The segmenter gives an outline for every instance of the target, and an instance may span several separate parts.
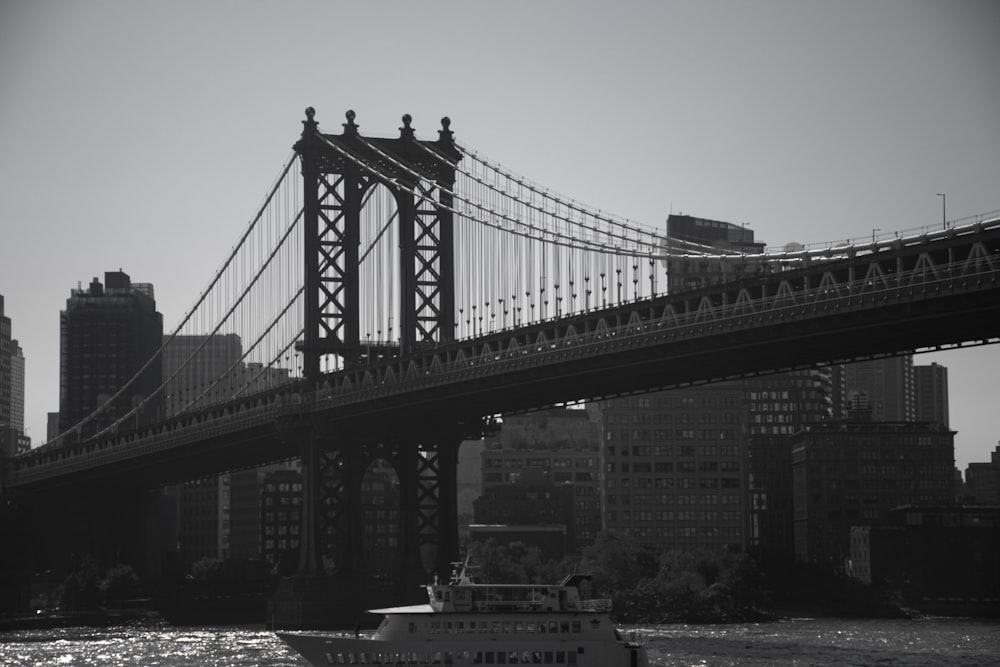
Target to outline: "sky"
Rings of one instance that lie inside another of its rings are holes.
[[[435,139],[441,116],[450,116],[456,140],[555,192],[645,225],[662,228],[671,211],[747,225],[768,246],[841,240],[922,227],[1000,209],[1000,4],[991,1],[851,0],[606,1],[400,2],[46,0],[41,2],[0,1],[0,293],[26,359],[26,426],[36,445],[45,439],[45,414],[58,409],[59,315],[72,289],[120,268],[136,282],[153,283],[166,329],[171,331],[209,281],[259,205],[298,139],[306,106],[314,106],[321,130],[337,134],[349,108],[367,136],[398,136],[401,115],[410,113],[418,137]],[[948,366],[957,466],[989,459],[1000,438],[1000,345],[917,355],[914,363]]]

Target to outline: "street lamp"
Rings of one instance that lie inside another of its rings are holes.
[[[942,229],[947,229],[946,212],[946,193],[937,193],[937,197],[938,196],[942,197]]]

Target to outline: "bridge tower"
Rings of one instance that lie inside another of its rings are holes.
[[[304,190],[305,314],[305,337],[299,348],[304,357],[304,375],[311,379],[320,377],[322,361],[335,357],[350,365],[373,353],[381,356],[412,352],[417,345],[454,340],[454,252],[451,190],[455,180],[454,164],[462,157],[455,147],[448,117],[443,119],[437,142],[416,139],[409,114],[403,116],[399,139],[363,138],[358,132],[354,111],[347,111],[342,135],[320,134],[313,108],[308,108],[301,139],[293,147],[301,157]],[[378,184],[387,188],[397,203],[400,257],[400,336],[397,350],[393,343],[361,346],[359,322],[362,287],[359,272],[360,228],[366,193]]]
[[[404,116],[399,138],[364,138],[359,134],[353,111],[348,111],[341,135],[321,134],[314,109],[308,108],[301,137],[294,147],[302,162],[305,333],[300,347],[305,378],[321,384],[324,373],[334,367],[356,367],[372,361],[408,354],[422,346],[455,340],[455,292],[452,193],[459,152],[455,147],[448,117],[443,119],[437,142],[416,139],[409,114]],[[315,419],[282,427],[285,435],[298,441],[303,465],[303,526],[300,539],[299,579],[312,589],[331,594],[340,607],[371,607],[372,591],[363,589],[364,551],[362,480],[370,464],[378,459],[390,462],[399,478],[401,519],[399,541],[401,570],[393,580],[410,595],[432,573],[447,575],[450,562],[458,556],[456,481],[457,449],[466,432],[463,424],[449,424],[454,416],[438,414],[396,423],[333,423]],[[395,202],[398,234],[399,341],[361,341],[360,330],[361,309],[366,297],[360,269],[362,224],[390,227],[389,213],[364,211],[368,193],[378,186],[386,188]],[[273,620],[289,628],[334,623],[316,606],[322,603],[299,586],[299,592],[291,591],[293,612]],[[275,609],[280,617],[281,591]]]

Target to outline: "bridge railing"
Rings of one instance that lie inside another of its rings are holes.
[[[137,456],[271,422],[280,417],[352,405],[377,398],[406,393],[489,374],[496,374],[563,361],[567,355],[589,355],[613,347],[638,347],[702,336],[715,331],[765,327],[781,320],[806,317],[817,308],[834,311],[874,308],[889,301],[929,299],[946,292],[974,289],[996,289],[1000,280],[1000,259],[995,248],[987,254],[881,275],[829,282],[772,293],[765,297],[728,300],[723,295],[740,294],[739,283],[725,283],[708,290],[637,302],[628,321],[621,321],[620,311],[594,316],[579,330],[570,331],[573,321],[583,325],[579,317],[560,318],[519,330],[501,331],[475,339],[440,345],[410,356],[331,373],[316,386],[302,382],[174,418],[167,422],[109,438],[64,446],[48,445],[15,458],[13,484],[26,484],[50,475],[81,471],[98,464]],[[772,285],[794,280],[795,271],[769,277]]]

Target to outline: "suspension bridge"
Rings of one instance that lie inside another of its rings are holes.
[[[1000,318],[1000,211],[929,228],[781,250],[700,243],[623,219],[552,192],[458,142],[446,117],[435,139],[419,139],[408,115],[395,138],[365,137],[349,111],[339,133],[324,133],[310,108],[293,153],[220,269],[147,365],[161,365],[164,380],[156,391],[137,398],[129,384],[57,439],[8,462],[3,488],[23,496],[67,498],[91,488],[146,488],[296,457],[302,460],[305,486],[300,571],[316,571],[331,553],[345,575],[361,566],[360,477],[375,458],[389,461],[398,472],[406,517],[400,546],[410,571],[444,571],[457,552],[454,470],[458,446],[466,437],[478,437],[497,414],[880,356],[998,342]],[[241,353],[208,378],[204,365],[213,340],[236,335]],[[707,272],[717,279],[690,280]]]

